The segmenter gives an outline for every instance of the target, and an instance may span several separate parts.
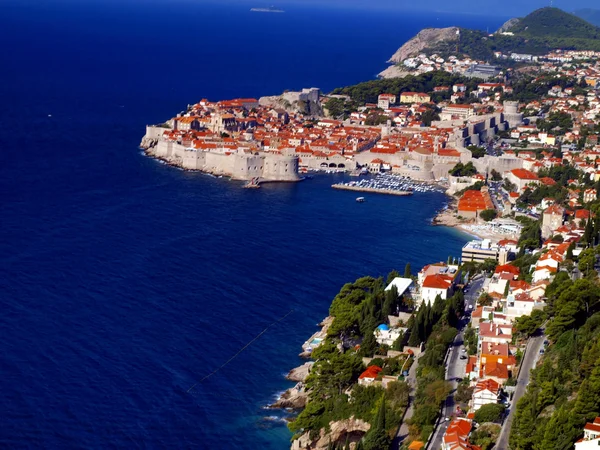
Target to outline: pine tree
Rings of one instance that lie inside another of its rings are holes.
[[[584,234],[582,240],[590,247],[593,243],[592,234],[593,236],[593,224],[591,219],[589,220],[588,220],[585,226],[585,229]]]
[[[411,267],[410,263],[407,263],[405,267],[404,274],[404,278],[411,278],[412,274],[411,271]]]
[[[436,323],[442,317],[444,310],[445,306],[444,301],[441,296],[442,295],[438,294],[435,299],[433,306],[433,310],[435,321]]]
[[[364,441],[365,450],[388,450],[391,442],[391,440],[386,430],[386,404],[385,393],[382,397],[376,416],[371,428],[366,435]]]

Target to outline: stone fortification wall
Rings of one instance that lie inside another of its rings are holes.
[[[242,152],[227,152],[199,151],[195,149],[185,147],[179,143],[159,139],[155,146],[147,149],[147,154],[166,161],[170,164],[189,170],[198,170],[218,175],[228,176],[238,180],[249,180],[253,178],[257,178],[267,181],[296,181],[300,179],[298,175],[298,158],[294,155],[275,155],[263,152],[251,154]]]
[[[156,146],[160,138],[167,129],[167,128],[152,125],[148,125],[146,128],[146,133],[142,139],[141,144],[140,142],[140,147],[146,149]]]
[[[298,175],[298,158],[294,156],[274,155],[268,154],[264,156],[264,169],[262,175],[262,179],[269,181],[296,181],[300,179]]]
[[[513,169],[524,167],[522,158],[502,156],[498,157],[487,155],[482,158],[472,160],[474,165],[480,173],[489,173],[493,169],[500,173],[504,173]]]
[[[449,164],[445,163],[443,164],[435,164],[432,170],[433,175],[435,179],[448,178],[449,176],[449,171],[456,165],[454,164]]]

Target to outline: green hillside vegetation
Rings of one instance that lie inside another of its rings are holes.
[[[534,11],[514,25],[509,31],[519,35],[531,38],[547,38],[549,37],[562,38],[597,39],[600,37],[600,28],[597,27],[574,15],[566,12],[558,8],[546,7]]]
[[[508,29],[514,36],[498,34],[491,36],[480,30],[461,29],[458,55],[467,55],[473,58],[498,63],[502,63],[494,58],[494,52],[498,51],[505,54],[516,53],[543,55],[554,49],[573,50],[600,50],[600,28],[595,26],[576,16],[568,13],[558,8],[546,7],[533,12]],[[457,44],[456,40],[435,43],[428,49],[428,53],[437,53],[444,57],[457,54],[456,48]]]
[[[323,429],[327,430],[331,421],[346,419],[353,417],[369,422],[372,427],[365,437],[363,442],[365,450],[384,450],[388,448],[393,434],[408,404],[409,386],[403,381],[392,382],[386,391],[380,386],[361,386],[356,384],[358,377],[365,369],[361,357],[387,353],[387,347],[378,345],[372,334],[378,324],[385,323],[389,314],[399,305],[396,290],[385,292],[385,282],[383,278],[364,277],[344,285],[331,304],[330,314],[334,319],[322,344],[313,351],[312,357],[316,362],[306,382],[310,394],[307,406],[288,426],[296,437],[307,431],[314,437]],[[411,366],[405,356],[383,360],[376,357],[370,365],[378,365],[384,369],[380,375],[401,376],[402,366],[406,370]],[[343,352],[339,348],[350,340],[362,340],[359,351],[352,347],[343,346]],[[392,272],[389,278],[398,277],[398,272]],[[353,388],[350,396],[347,388]],[[403,347],[400,341],[398,347]]]
[[[427,93],[432,91],[434,87],[441,86],[451,86],[458,83],[466,84],[469,90],[475,89],[481,80],[474,80],[465,78],[442,71],[435,71],[428,73],[416,76],[411,75],[401,78],[380,79],[363,82],[355,85],[335,89],[331,94],[348,95],[351,99],[354,105],[368,103],[376,103],[379,95],[385,93],[394,94],[398,96],[403,92],[409,91],[416,92],[423,92]],[[336,109],[336,113],[343,113],[347,111],[344,107],[342,101],[342,106],[338,109]],[[450,92],[432,95],[432,100],[438,100],[435,95],[445,95],[449,98]]]
[[[600,216],[586,224],[586,231],[581,242],[590,245],[578,257],[577,265],[585,277],[572,282],[567,272],[559,272],[546,290],[547,305],[543,313],[539,313],[534,327],[529,327],[522,317],[517,323],[517,330],[530,335],[547,316],[546,334],[551,344],[542,357],[541,362],[533,371],[526,393],[518,402],[510,437],[510,447],[514,450],[569,450],[573,448],[573,443],[582,436],[585,423],[594,419],[600,411],[600,286],[597,273],[594,267],[600,247],[596,247],[600,236]],[[571,250],[567,255],[566,267],[573,266]],[[590,206],[593,211],[598,211],[600,205],[596,202]]]

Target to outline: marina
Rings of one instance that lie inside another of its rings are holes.
[[[402,196],[409,196],[416,192],[442,192],[441,188],[424,182],[418,182],[404,176],[389,174],[379,174],[372,178],[366,178],[359,181],[353,181],[342,183],[338,183],[331,186],[335,189],[372,193]],[[363,197],[358,197],[364,199]]]

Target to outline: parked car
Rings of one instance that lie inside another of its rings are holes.
[[[468,357],[464,355],[461,355],[460,358],[461,360],[465,360],[469,358]]]

